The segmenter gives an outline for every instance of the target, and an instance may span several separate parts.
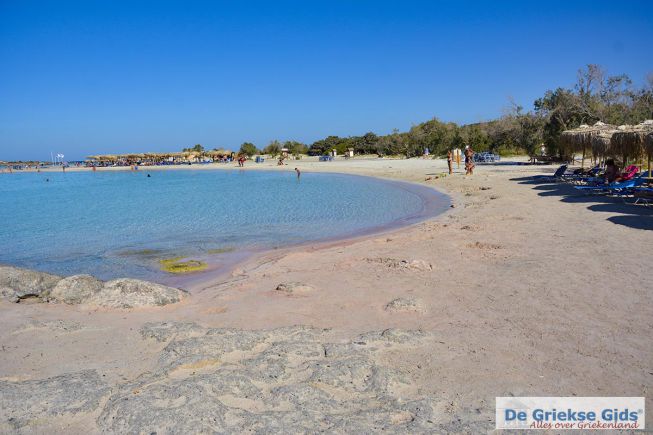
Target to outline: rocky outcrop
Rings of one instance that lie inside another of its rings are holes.
[[[426,310],[421,300],[411,297],[406,298],[399,298],[395,299],[390,302],[385,306],[385,310],[391,312],[411,312],[424,313]]]
[[[56,285],[46,296],[49,301],[58,302],[62,302],[68,304],[80,304],[85,302],[103,289],[104,283],[90,275],[74,275],[60,280]]]
[[[61,277],[46,273],[25,269],[6,266],[0,266],[0,296],[14,302],[18,302],[22,299],[33,297],[39,298],[45,293],[52,289],[61,279]]]
[[[150,282],[133,279],[122,278],[106,282],[100,292],[90,297],[87,303],[100,306],[115,308],[132,308],[150,306],[160,306],[178,302],[182,300],[187,294],[185,291]]]
[[[31,297],[43,302],[47,302],[71,304],[85,304],[113,308],[133,308],[151,306],[160,306],[178,302],[188,295],[185,291],[146,281],[125,278],[104,282],[89,275],[76,275],[65,278],[50,274],[7,266],[0,266],[0,297],[15,302]]]
[[[434,345],[438,337],[426,331],[394,329],[365,333],[345,342],[330,330],[304,326],[296,326],[267,330],[247,330],[203,327],[194,323],[152,322],[144,325],[140,331],[144,340],[155,340],[163,346],[157,361],[151,369],[139,376],[108,386],[95,370],[67,374],[46,379],[14,382],[0,381],[0,432],[50,433],[62,423],[53,417],[69,416],[81,422],[95,421],[97,427],[87,427],[87,433],[360,433],[419,434],[434,433],[485,433],[493,428],[492,414],[465,408],[462,414],[442,411],[451,407],[451,401],[423,393],[420,384],[420,360],[406,360],[399,365],[391,359]]]
[[[439,425],[443,419],[436,414],[436,402],[431,398],[406,397],[403,392],[414,387],[415,381],[406,373],[384,366],[382,354],[423,345],[431,336],[421,331],[391,330],[364,334],[349,342],[329,339],[329,330],[300,326],[263,331],[204,328],[192,323],[148,323],[141,331],[142,335],[157,340],[169,340],[160,355],[157,368],[137,380],[117,387],[109,398],[97,420],[100,431],[110,433],[366,433],[376,432],[397,433],[436,433],[448,428]]]
[[[17,382],[0,381],[0,432],[5,433],[16,431],[35,422],[42,421],[48,417],[75,416],[92,412],[98,408],[101,399],[108,394],[109,388],[95,370],[87,370],[82,372],[72,373],[41,380],[32,380]]]

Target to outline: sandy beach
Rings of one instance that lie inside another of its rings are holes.
[[[19,421],[0,422],[0,432],[49,433],[174,432],[181,415],[204,431],[307,431],[313,417],[314,431],[347,432],[358,427],[402,433],[493,431],[496,396],[646,396],[649,408],[653,375],[653,209],[625,204],[619,199],[579,194],[571,187],[539,177],[554,172],[555,166],[518,165],[520,158],[499,165],[477,166],[474,176],[465,176],[462,168],[445,177],[446,161],[418,159],[354,159],[331,162],[291,161],[288,166],[248,163],[245,170],[302,170],[304,178],[317,171],[341,172],[422,183],[452,197],[451,210],[423,223],[355,239],[283,249],[254,256],[221,276],[192,284],[186,301],[159,308],[114,310],[62,305],[0,302],[0,381],[13,391],[46,389],[50,400],[58,400],[56,384],[63,375],[97,379],[89,388],[98,393],[90,402],[54,415],[25,410]],[[214,377],[226,372],[254,387],[250,394],[242,385],[215,394],[215,409],[204,409],[198,399]],[[352,380],[343,375],[315,378],[321,356],[347,368]],[[277,346],[284,364],[276,378],[259,377],[275,371],[266,354]],[[171,414],[148,423],[145,410],[155,407]],[[177,396],[166,401],[153,387],[175,389]],[[334,418],[351,407],[348,429]],[[190,169],[233,169],[233,165],[193,165]],[[385,380],[359,386],[356,381],[377,376]],[[221,336],[218,354],[215,342],[196,341]],[[317,343],[325,355],[314,355],[312,345]],[[363,366],[373,375],[353,375]],[[650,412],[646,424],[653,425]]]

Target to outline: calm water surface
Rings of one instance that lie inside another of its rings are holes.
[[[274,248],[298,243],[358,235],[392,225],[414,222],[447,206],[445,197],[422,187],[342,174],[303,173],[300,183],[293,172],[204,170],[200,171],[179,170],[175,171],[151,171],[125,172],[14,173],[0,175],[0,262],[65,275],[88,273],[104,279],[124,276],[165,281],[165,274],[159,270],[159,260],[174,257],[190,257],[218,264],[237,252]]]

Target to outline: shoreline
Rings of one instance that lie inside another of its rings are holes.
[[[219,281],[233,274],[238,269],[246,265],[289,254],[296,250],[308,250],[313,251],[347,245],[409,228],[438,217],[446,213],[450,208],[452,202],[450,196],[433,186],[428,186],[414,182],[402,181],[368,175],[349,174],[342,172],[331,172],[327,173],[359,177],[368,177],[398,185],[410,193],[419,196],[422,203],[422,210],[415,214],[381,225],[367,228],[362,231],[348,233],[335,237],[300,242],[273,248],[248,249],[236,250],[232,255],[237,258],[232,261],[228,261],[225,267],[198,273],[182,274],[168,277],[160,283],[181,288],[192,292],[199,288],[205,288],[221,284]],[[209,270],[211,265],[209,261]]]
[[[377,225],[358,231],[347,232],[333,237],[327,237],[284,245],[277,247],[242,247],[231,253],[222,254],[219,260],[208,255],[195,255],[188,258],[207,262],[207,270],[196,272],[176,274],[166,274],[162,272],[158,277],[145,280],[189,291],[195,287],[214,284],[233,273],[239,266],[247,263],[256,258],[264,258],[271,254],[280,255],[309,247],[313,250],[352,243],[410,227],[433,218],[448,211],[452,202],[450,196],[435,187],[416,182],[373,175],[352,173],[327,167],[326,170],[312,171],[316,173],[327,173],[348,177],[371,178],[378,182],[390,184],[420,198],[422,210],[381,225]],[[160,166],[154,167],[157,171],[194,170],[247,170],[239,167],[232,168],[220,163],[208,165],[192,165]],[[272,168],[277,168],[277,172],[283,171],[284,167],[264,165],[247,168],[252,170],[273,172]],[[2,263],[8,266],[49,273],[55,272],[36,269],[17,264]],[[130,167],[111,167],[110,172],[119,172],[130,171]],[[91,168],[74,168],[73,172],[92,172]],[[23,172],[33,174],[38,173],[34,169]],[[127,278],[144,279],[139,277],[124,276]],[[309,168],[304,174],[308,175],[312,172]],[[378,159],[361,159],[370,161]]]

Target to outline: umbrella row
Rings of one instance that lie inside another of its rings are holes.
[[[629,125],[615,126],[599,122],[593,125],[582,125],[575,129],[564,131],[561,135],[561,145],[566,152],[572,153],[581,152],[583,156],[583,163],[588,150],[596,159],[603,159],[610,156],[623,158],[624,164],[628,159],[638,160],[646,156],[648,157],[648,169],[651,170],[651,159],[653,155],[653,120],[648,120],[636,125]]]
[[[199,152],[180,152],[158,153],[123,154],[119,155],[96,155],[88,156],[87,159],[96,161],[113,162],[124,160],[127,161],[138,161],[142,160],[161,161],[172,159],[176,159],[192,161],[192,160],[204,157],[214,158],[229,157],[234,153],[229,150],[220,149],[218,150],[211,150]]]

